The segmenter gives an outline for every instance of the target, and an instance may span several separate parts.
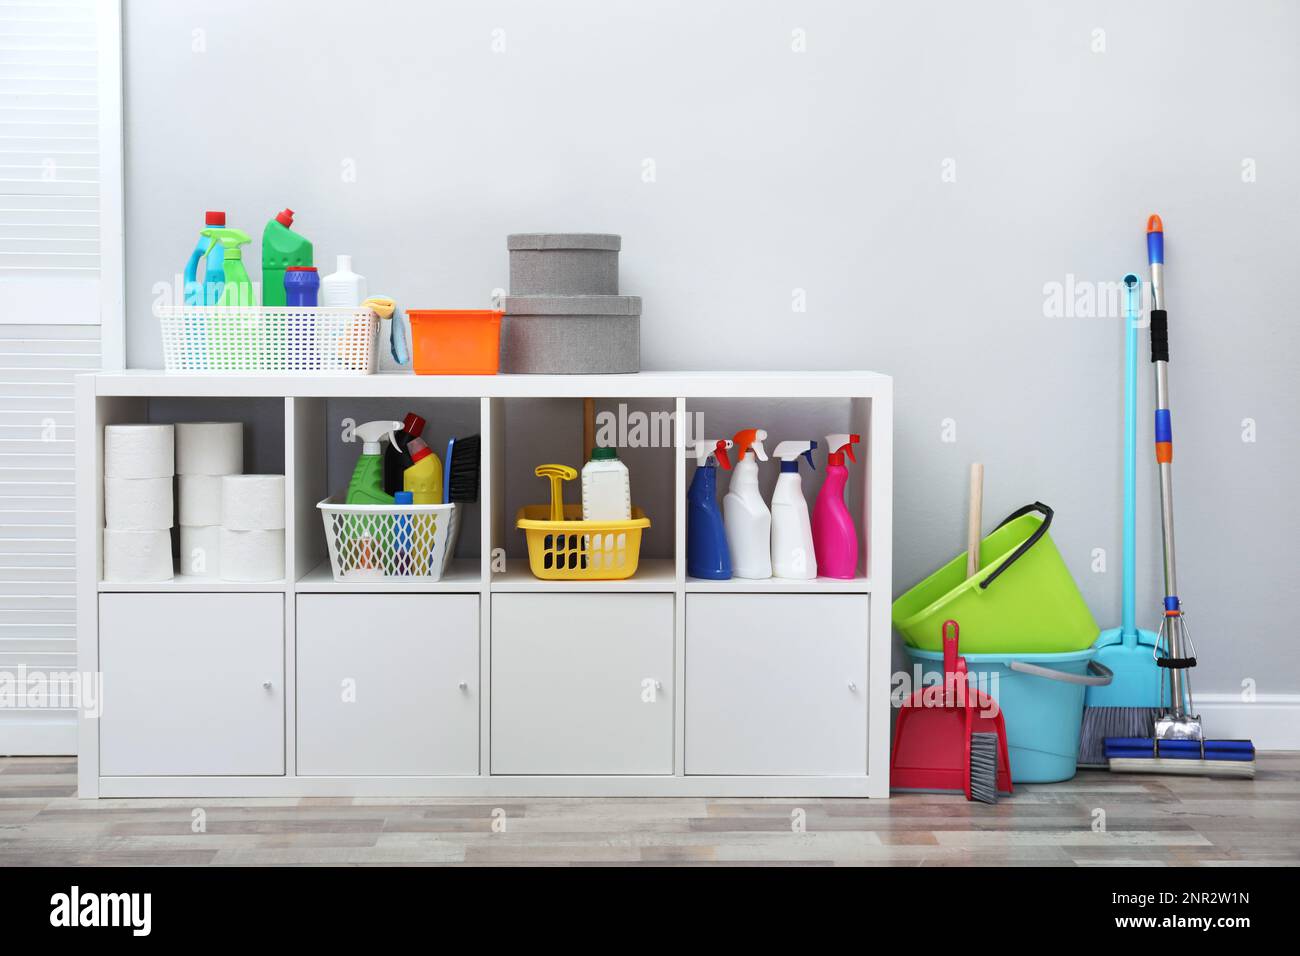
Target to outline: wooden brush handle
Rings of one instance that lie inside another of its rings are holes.
[[[968,516],[967,567],[966,572],[967,578],[973,577],[980,569],[980,550],[982,519],[982,499],[983,467],[982,463],[972,463],[970,473],[969,507]]]

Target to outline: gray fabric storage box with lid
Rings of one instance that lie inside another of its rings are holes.
[[[508,235],[507,242],[509,253],[510,295],[616,295],[618,291],[618,262],[621,239],[619,235],[583,233],[527,233]]]
[[[634,373],[639,371],[639,326],[641,299],[635,296],[592,295],[588,296],[506,296],[501,335],[501,371],[507,373],[568,374]]]

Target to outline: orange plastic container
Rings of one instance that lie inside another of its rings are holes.
[[[499,366],[500,327],[503,312],[494,310],[406,310],[412,333],[413,364],[416,374],[497,374]]]

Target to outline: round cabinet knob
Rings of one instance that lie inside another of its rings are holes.
[[[457,685],[459,689],[463,691],[467,690],[467,686],[468,686],[466,681],[460,681]]]
[[[655,679],[654,686],[656,690],[661,690],[663,686],[661,682]]]
[[[850,692],[857,692],[857,686],[854,681],[849,681],[847,685]]]
[[[262,688],[269,690],[272,688],[272,681],[268,680],[264,680],[262,683]]]

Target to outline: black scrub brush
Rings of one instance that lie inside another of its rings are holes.
[[[480,474],[481,439],[478,434],[462,438],[453,438],[448,443],[444,467],[445,471],[443,489],[444,503],[466,503],[478,501]]]

